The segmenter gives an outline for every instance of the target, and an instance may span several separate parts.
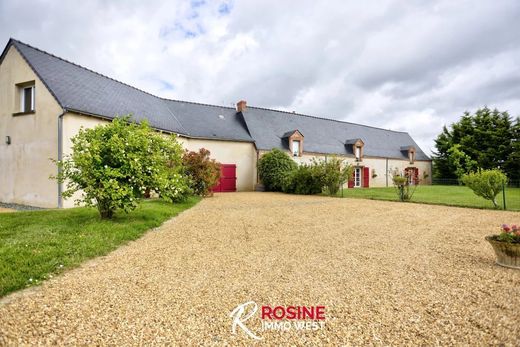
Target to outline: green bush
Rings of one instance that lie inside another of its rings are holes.
[[[504,173],[497,169],[493,169],[491,170],[484,170],[467,174],[462,177],[462,182],[467,186],[478,196],[491,201],[496,209],[499,207],[495,197],[499,194],[503,187],[507,182],[507,178]]]
[[[198,152],[190,151],[186,151],[183,156],[183,163],[185,170],[185,174],[190,178],[190,186],[195,194],[204,197],[212,194],[211,188],[217,184],[220,178],[220,163],[216,162],[215,159],[210,159],[210,151],[201,147]]]
[[[167,137],[158,134],[145,122],[138,124],[130,122],[130,116],[115,119],[111,123],[90,129],[81,129],[77,135],[72,138],[72,154],[57,163],[59,168],[58,181],[66,183],[66,190],[61,194],[65,198],[71,198],[76,192],[81,191],[80,197],[74,203],[98,208],[101,218],[111,218],[118,208],[128,212],[137,207],[140,199],[151,190],[166,200],[175,201],[185,199],[189,192],[186,178],[182,175],[182,148],[174,135]]]
[[[392,172],[392,181],[397,193],[399,200],[403,202],[411,200],[414,194],[417,187],[418,181],[415,185],[411,185],[409,177],[413,173],[409,172],[402,175],[397,168]]]
[[[334,156],[325,161],[317,162],[316,161],[316,165],[318,165],[322,171],[322,183],[326,190],[329,195],[336,196],[341,186],[350,179],[351,179],[354,171],[352,165],[348,164],[344,164],[344,161]]]
[[[278,149],[274,149],[260,157],[258,164],[258,174],[267,191],[282,191],[284,182],[287,175],[297,167],[297,164],[290,158],[288,154]]]
[[[323,169],[321,165],[317,165],[313,163],[309,165],[303,164],[291,171],[285,178],[283,182],[283,191],[284,193],[312,195],[321,193],[323,189]]]

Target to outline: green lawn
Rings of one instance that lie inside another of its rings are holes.
[[[491,202],[475,195],[470,189],[464,186],[421,185],[423,186],[418,186],[412,199],[412,202],[457,206],[480,208],[488,208],[492,210],[493,206]],[[390,187],[386,188],[368,188],[344,189],[343,196],[349,198],[360,198],[380,200],[391,200],[396,201],[398,200],[395,188]],[[520,211],[520,188],[506,188],[506,205],[508,210],[515,210]],[[498,194],[497,200],[502,208],[502,194]]]
[[[26,212],[0,213],[0,297],[19,289],[36,284],[62,271],[76,266],[90,258],[106,254],[128,241],[137,239],[149,229],[160,225],[166,220],[195,205],[201,199],[193,197],[186,202],[173,204],[158,200],[152,201],[144,201],[139,208],[128,214],[121,212],[117,213],[113,220],[100,220],[97,210],[89,208],[77,208],[62,210],[49,210]]]

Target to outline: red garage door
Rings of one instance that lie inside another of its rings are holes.
[[[236,164],[221,164],[221,175],[220,182],[213,189],[214,192],[236,192]]]

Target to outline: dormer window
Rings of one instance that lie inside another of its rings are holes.
[[[304,137],[302,133],[298,130],[291,130],[293,131],[289,131],[282,135],[282,139],[289,148],[290,154],[291,152],[292,156],[297,157],[301,156],[303,152],[303,143]]]
[[[416,151],[415,147],[411,146],[403,146],[400,148],[404,155],[405,154],[406,154],[408,158],[410,164],[413,164],[415,161]]]
[[[293,157],[294,155],[296,157],[300,155],[300,141],[298,140],[293,140],[292,143],[292,149]]]
[[[409,151],[409,159],[410,163],[412,163],[413,164],[415,160],[415,152],[413,151]]]
[[[19,84],[15,87],[17,87],[17,103],[19,107],[18,113],[22,114],[25,113],[31,113],[35,111],[35,87],[34,82],[28,82],[26,83]]]
[[[360,161],[361,159],[361,146],[356,146],[355,149],[355,153],[356,161]]]
[[[364,143],[361,139],[357,138],[359,139],[350,139],[346,140],[345,145],[347,149],[347,152],[354,155],[355,159],[357,162],[361,162],[363,158],[363,151]]]

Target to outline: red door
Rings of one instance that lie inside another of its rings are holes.
[[[219,183],[211,189],[215,192],[236,192],[236,164],[221,164],[221,177]]]
[[[368,167],[364,167],[363,170],[363,186],[364,188],[368,188],[369,186],[370,175],[370,171]]]

